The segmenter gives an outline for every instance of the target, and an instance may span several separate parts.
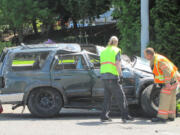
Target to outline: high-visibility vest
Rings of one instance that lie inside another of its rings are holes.
[[[120,75],[119,74],[115,63],[116,63],[116,55],[120,52],[121,54],[121,51],[118,47],[114,46],[108,45],[105,50],[102,51],[100,55],[100,64],[101,64],[100,68],[100,72],[101,74],[106,73],[110,73],[116,76]]]
[[[171,72],[170,80],[171,79],[172,79],[174,75],[177,70],[177,67],[167,58],[159,54],[155,54],[154,59],[154,65],[153,72],[155,76],[154,78],[154,82],[157,83],[165,83],[165,79],[162,71],[159,66],[159,61],[163,61],[167,63],[168,63],[168,67],[170,68]]]

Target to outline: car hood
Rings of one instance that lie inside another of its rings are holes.
[[[134,64],[134,68],[136,69],[150,73],[152,73],[152,71],[150,67],[150,62],[147,60],[143,58],[136,56],[136,62]]]

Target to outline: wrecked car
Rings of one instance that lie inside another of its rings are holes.
[[[3,49],[0,59],[0,100],[2,104],[14,104],[13,109],[19,106],[27,106],[32,114],[38,117],[52,117],[58,115],[62,107],[67,108],[95,108],[100,109],[103,100],[104,90],[100,76],[99,67],[100,69],[99,55],[85,50],[82,51],[80,46],[77,44],[41,44],[37,45],[24,45],[16,47]],[[155,86],[153,83],[153,75],[147,61],[139,57],[134,57],[130,59],[128,56],[123,55],[122,58],[123,86],[127,99],[129,105],[140,105],[148,116],[152,116],[156,114],[158,102],[160,86]],[[115,101],[112,106],[116,106]]]

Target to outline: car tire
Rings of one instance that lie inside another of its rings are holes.
[[[34,116],[39,117],[52,117],[58,115],[63,105],[63,102],[61,94],[56,90],[51,88],[40,88],[32,91],[29,96],[28,103],[28,107],[30,111]]]
[[[144,112],[145,116],[151,117],[155,117],[157,113],[159,101],[160,88],[157,88],[154,84],[150,84],[152,85],[147,86],[144,90],[141,95],[141,106]]]

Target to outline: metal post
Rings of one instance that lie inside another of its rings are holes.
[[[144,57],[144,51],[146,47],[149,42],[149,0],[141,0],[141,57]]]

